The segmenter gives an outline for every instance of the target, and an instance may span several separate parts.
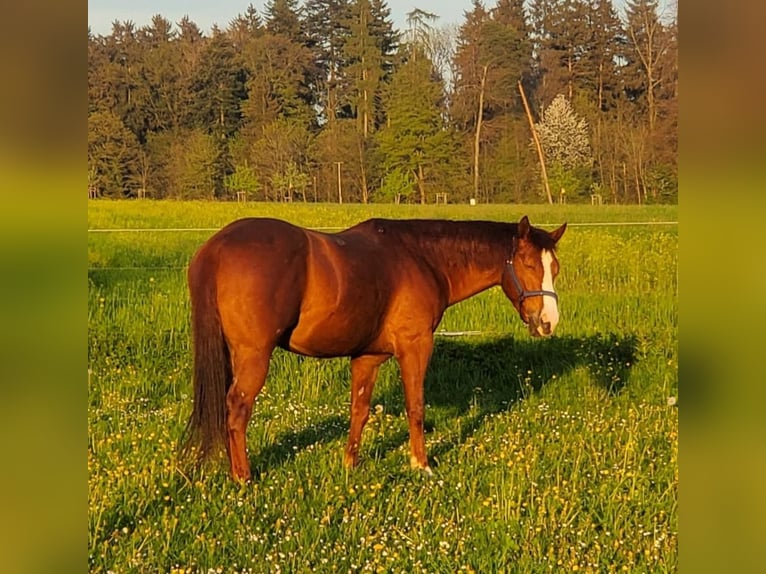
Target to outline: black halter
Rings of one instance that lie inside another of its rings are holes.
[[[555,292],[546,290],[534,290],[528,291],[523,288],[516,274],[513,264],[513,258],[515,254],[515,249],[511,256],[506,262],[506,265],[509,271],[511,279],[517,292],[519,293],[519,307],[525,299],[536,296],[548,296],[553,297],[556,302],[558,302],[558,297]]]

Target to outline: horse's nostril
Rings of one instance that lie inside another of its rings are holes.
[[[550,334],[551,332],[551,323],[549,322],[543,322],[542,325],[543,330],[545,334]]]

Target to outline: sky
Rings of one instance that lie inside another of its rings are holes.
[[[111,31],[113,20],[131,20],[139,27],[149,24],[152,16],[159,13],[172,22],[178,22],[185,14],[207,34],[214,23],[218,24],[220,28],[226,28],[229,22],[239,13],[243,13],[250,2],[261,15],[266,0],[175,0],[88,0],[88,23],[94,35],[108,35]],[[464,12],[470,9],[473,0],[388,0],[387,4],[391,10],[391,16],[396,28],[402,30],[406,28],[406,14],[416,8],[439,15],[437,25],[460,24],[463,19]],[[619,12],[623,10],[625,0],[614,0]],[[666,6],[676,0],[660,0],[660,7]],[[491,0],[485,0],[485,5],[491,6],[495,2]]]
[[[132,0],[128,2],[123,0],[88,0],[88,22],[93,33],[105,35],[111,32],[111,23],[115,20],[132,20],[139,27],[150,23],[152,16],[158,13],[173,22],[178,22],[185,14],[207,34],[214,22],[224,29],[236,15],[244,12],[250,2],[262,16],[266,0]],[[461,23],[464,11],[470,8],[472,0],[388,0],[387,4],[391,11],[391,16],[396,28],[401,29],[405,28],[406,14],[416,8],[439,15],[438,24]]]

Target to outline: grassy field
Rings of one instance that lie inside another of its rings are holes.
[[[394,361],[384,364],[373,397],[373,412],[364,433],[360,467],[348,473],[341,464],[348,422],[350,376],[346,359],[316,360],[275,352],[267,385],[257,400],[248,438],[254,482],[241,487],[230,480],[223,465],[188,474],[176,469],[176,444],[191,408],[189,307],[183,268],[196,248],[219,226],[244,215],[268,215],[315,227],[341,227],[372,216],[470,218],[515,220],[527,212],[534,224],[675,221],[676,207],[558,206],[328,206],[95,201],[89,204],[89,229],[196,228],[188,231],[94,232],[88,233],[89,499],[89,570],[95,572],[673,572],[677,565],[678,412],[668,401],[677,395],[677,226],[571,226],[560,243],[561,274],[557,283],[562,318],[555,338],[533,341],[500,290],[493,289],[448,310],[439,330],[483,332],[473,337],[439,336],[426,382],[426,440],[435,475],[430,480],[410,470],[403,397]]]

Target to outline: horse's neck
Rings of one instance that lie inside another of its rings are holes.
[[[449,289],[448,304],[452,305],[470,297],[493,286],[500,284],[502,276],[504,259],[502,255],[492,260],[479,260],[469,261],[464,265],[457,265],[448,267],[445,272],[449,282]]]
[[[433,258],[433,266],[439,269],[447,280],[449,289],[448,300],[449,305],[456,303],[491,287],[500,284],[505,262],[509,254],[511,240],[510,233],[498,234],[496,229],[483,229],[479,227],[482,223],[466,223],[461,232],[453,236],[445,236],[442,240],[431,243],[431,253],[426,249],[423,254],[428,258]]]

